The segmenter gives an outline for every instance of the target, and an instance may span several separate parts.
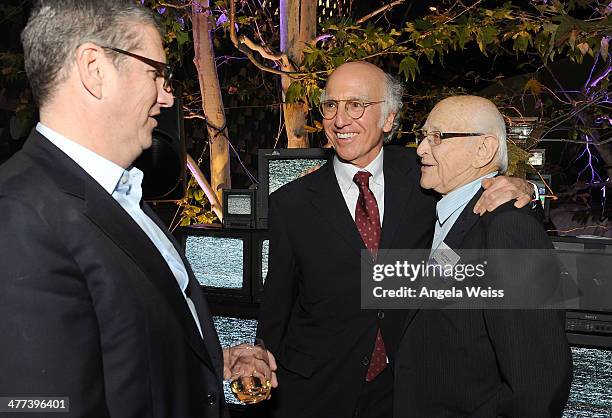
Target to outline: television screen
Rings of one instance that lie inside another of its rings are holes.
[[[284,185],[306,174],[312,169],[325,164],[333,154],[333,150],[320,148],[309,148],[307,149],[280,149],[276,150],[264,149],[260,149],[258,157],[259,171],[259,184],[257,192],[257,228],[262,229],[267,229],[268,199],[269,195]]]
[[[227,347],[239,344],[245,342],[253,342],[256,334],[257,322],[255,319],[247,319],[234,317],[218,316],[213,316],[213,321],[222,347]],[[229,386],[231,381],[224,381],[224,390],[226,401],[231,404],[241,404],[234,396]]]
[[[251,196],[243,194],[234,194],[227,197],[227,206],[226,210],[228,214],[233,215],[250,215],[253,213],[253,209],[251,206]]]
[[[229,289],[239,289],[243,287],[244,267],[244,240],[240,238],[225,237],[217,236],[193,236],[186,236],[185,254],[190,264],[199,283],[204,286]]]
[[[294,159],[273,159],[269,161],[268,168],[269,183],[268,192],[270,194],[277,190],[284,185],[308,173],[312,169],[321,166],[326,163],[326,158],[312,159],[308,158],[300,159],[292,158]]]
[[[559,257],[564,288],[574,284],[580,293],[579,297],[566,306],[570,309],[605,312],[612,312],[612,261],[612,240],[606,239],[570,237],[553,237],[553,243]]]
[[[568,418],[586,417],[593,418],[608,418],[612,416],[612,351],[577,347],[572,347],[574,374],[568,403],[565,409],[563,417]]]
[[[267,276],[268,271],[268,267],[269,245],[269,240],[267,239],[262,242],[261,255],[261,272],[262,284],[265,283],[265,280]]]

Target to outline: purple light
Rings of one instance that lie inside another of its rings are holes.
[[[578,180],[586,170],[590,168],[591,174],[591,178],[590,183],[601,183],[602,179],[599,175],[595,169],[593,165],[593,160],[599,162],[596,156],[593,155],[590,149],[591,143],[590,137],[586,136],[587,143],[584,150],[580,155],[578,159],[582,157],[586,154],[588,154],[588,162],[586,166],[582,169],[578,175]]]
[[[216,26],[221,26],[228,21],[228,19],[227,17],[223,12],[219,17],[216,22]]]

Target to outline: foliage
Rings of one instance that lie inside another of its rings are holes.
[[[218,218],[212,210],[204,209],[211,206],[203,191],[198,185],[194,177],[191,177],[188,183],[187,192],[185,198],[178,203],[181,208],[181,217],[179,221],[179,226],[188,226],[194,224],[211,224],[218,221]]]
[[[512,92],[504,98],[497,97],[498,105],[510,107],[516,95],[536,97],[541,113],[558,122],[557,117],[569,114],[575,120],[574,136],[579,137],[589,129],[576,115],[576,109],[592,114],[591,120],[603,120],[609,112],[608,98],[609,74],[590,86],[589,91],[582,92],[584,97],[559,98],[538,81],[538,72],[546,71],[553,60],[566,57],[575,62],[582,63],[586,55],[606,63],[603,68],[610,68],[608,45],[612,24],[611,9],[594,1],[545,2],[532,2],[529,10],[522,9],[510,2],[492,8],[480,7],[478,1],[471,6],[460,7],[457,3],[442,2],[440,6],[431,9],[431,13],[407,23],[401,28],[370,25],[358,25],[349,21],[324,23],[319,41],[308,46],[300,70],[306,74],[293,82],[286,100],[306,101],[314,108],[317,103],[326,75],[338,65],[351,60],[367,60],[392,59],[399,64],[396,71],[407,81],[421,81],[421,69],[436,64],[445,66],[445,58],[458,51],[478,51],[493,61],[504,56],[516,57],[518,67],[536,72],[522,88]],[[446,97],[434,88],[432,94],[420,96],[419,100],[412,100],[413,109]],[[575,18],[572,14],[588,14],[588,19]],[[528,154],[516,152],[513,157],[524,156]],[[499,74],[493,82],[498,82],[504,76]],[[585,101],[590,104],[584,109]],[[519,162],[512,162],[513,168]]]
[[[364,59],[395,72],[406,81],[407,93],[404,98],[402,140],[421,125],[434,103],[449,95],[461,93],[480,93],[484,87],[495,85],[489,95],[507,116],[521,116],[528,108],[544,119],[538,130],[539,138],[560,128],[568,130],[569,141],[599,145],[610,140],[611,125],[609,83],[612,59],[609,50],[612,22],[612,9],[608,4],[595,0],[536,0],[529,2],[510,1],[503,3],[480,0],[461,2],[443,0],[419,17],[399,24],[392,19],[374,17],[361,24],[346,18],[321,23],[318,37],[306,46],[303,61],[297,64],[298,73],[285,95],[288,102],[306,102],[310,108],[308,132],[318,132],[321,128],[316,108],[327,74],[346,61]],[[211,1],[211,18],[215,28],[215,49],[219,51],[218,68],[225,97],[245,106],[255,103],[277,107],[281,96],[277,77],[257,70],[229,42],[229,0]],[[190,126],[187,132],[201,131],[204,124],[197,75],[192,62],[193,46],[190,19],[192,5],[189,0],[135,0],[158,11],[167,30],[166,43],[169,60],[177,64],[175,73],[184,93],[184,107]],[[270,7],[253,0],[241,0],[237,5],[236,25],[239,31],[248,35],[269,50],[275,50],[269,45],[278,45],[278,17]],[[19,53],[4,53],[0,54],[0,89],[25,83],[14,91],[21,95],[22,110],[28,108],[25,80]],[[555,68],[562,59],[593,66],[590,78],[575,90],[555,83]],[[192,178],[186,200],[182,202],[183,214],[182,222],[208,222],[206,198]],[[511,169],[520,174],[527,170],[525,148],[536,146],[537,140],[524,145],[510,144]],[[602,155],[606,166],[612,166],[612,151],[610,156]],[[263,61],[268,66],[278,68],[273,61]]]

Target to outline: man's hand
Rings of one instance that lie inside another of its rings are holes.
[[[278,383],[276,375],[277,365],[274,357],[272,353],[260,347],[249,344],[242,344],[223,349],[224,366],[223,375],[223,379],[235,379],[242,376],[261,376],[270,381],[273,387],[277,387]]]
[[[524,207],[530,202],[533,191],[533,185],[525,180],[520,178],[504,176],[498,176],[500,177],[483,179],[482,186],[485,190],[476,204],[473,211],[481,216],[487,212],[491,212],[501,205],[512,200],[516,200],[514,206],[518,208]]]

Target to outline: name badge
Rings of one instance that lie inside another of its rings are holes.
[[[430,264],[437,264],[445,266],[449,265],[454,266],[460,260],[460,256],[451,248],[446,244],[443,241],[436,250],[434,250],[430,257]]]

